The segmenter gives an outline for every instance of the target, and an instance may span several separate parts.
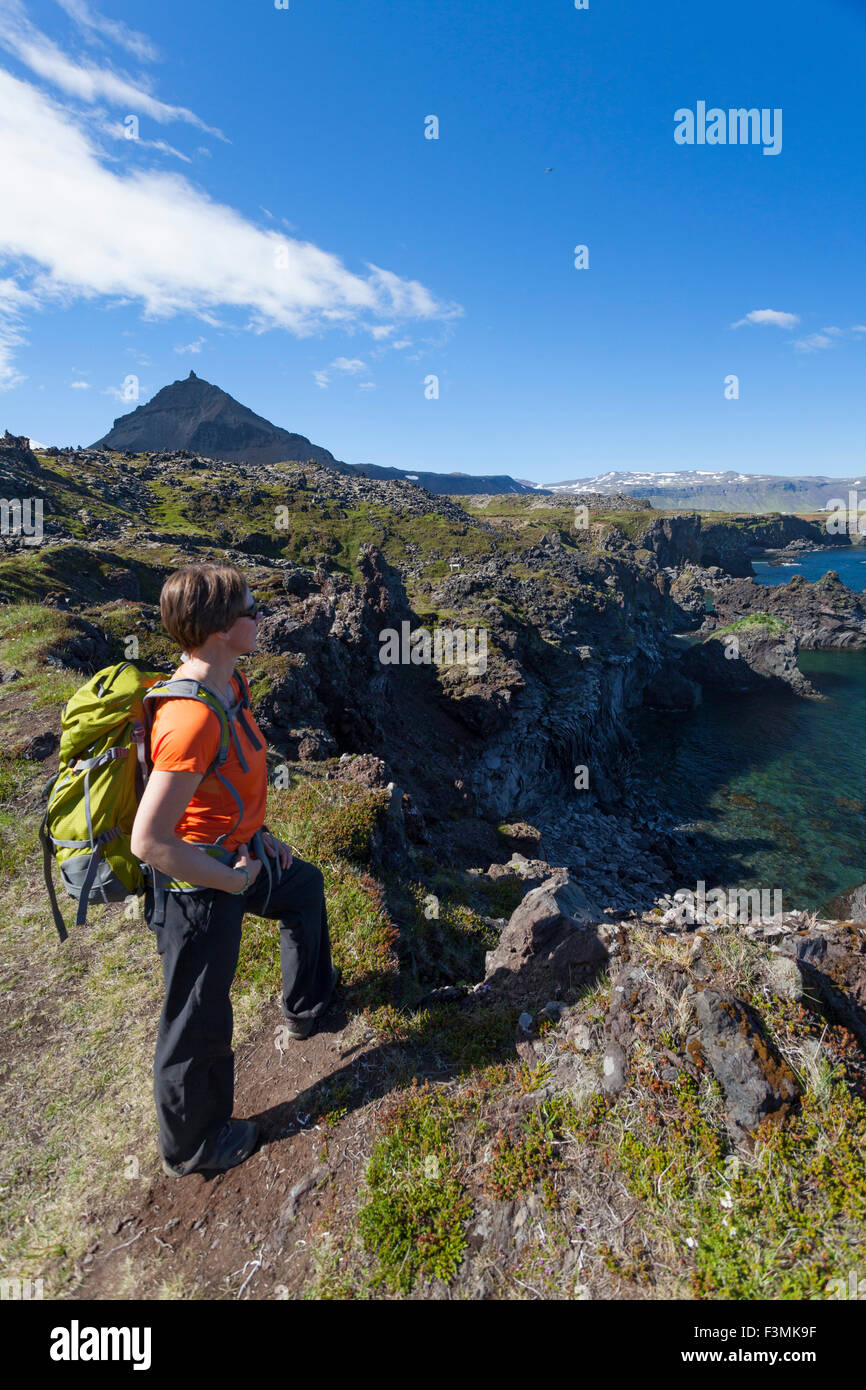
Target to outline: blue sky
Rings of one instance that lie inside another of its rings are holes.
[[[132,405],[120,398],[125,378],[136,375],[141,402],[192,369],[270,419],[355,462],[557,481],[619,469],[729,468],[776,473],[858,474],[864,466],[866,288],[863,274],[866,4],[856,0],[704,6],[593,0],[581,11],[569,0],[506,0],[480,7],[468,0],[291,0],[287,11],[266,0],[235,4],[53,0],[0,0],[0,139],[4,169],[0,216],[0,425],[47,443],[90,443]],[[782,151],[767,156],[760,145],[677,145],[674,112],[707,107],[782,109]],[[589,269],[574,269],[575,245],[589,246]],[[724,398],[727,375],[739,377],[739,399]],[[439,139],[424,139],[427,116],[438,116]],[[439,378],[438,400],[424,395],[429,375]],[[138,118],[138,139],[125,138],[129,116]]]

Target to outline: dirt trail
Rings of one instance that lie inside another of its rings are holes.
[[[277,1003],[265,1010],[256,1037],[236,1050],[235,1117],[257,1119],[263,1130],[258,1151],[239,1168],[208,1178],[196,1174],[176,1181],[161,1174],[153,1180],[137,1209],[105,1213],[96,1226],[96,1237],[83,1261],[83,1278],[70,1298],[165,1297],[164,1285],[181,1277],[183,1296],[256,1299],[300,1296],[315,1274],[315,1236],[324,1229],[340,1235],[351,1222],[373,1138],[373,1114],[403,1059],[399,1048],[374,1041],[358,1019],[348,1019],[339,998],[311,1037],[302,1041],[276,1037],[282,1018]]]

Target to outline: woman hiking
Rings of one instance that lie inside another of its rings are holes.
[[[183,662],[172,677],[204,688],[204,699],[167,697],[155,702],[150,738],[150,771],[133,826],[130,848],[151,872],[144,913],[162,959],[165,999],[158,1030],[154,1067],[154,1090],[164,1171],[173,1176],[226,1170],[244,1161],[255,1149],[260,1132],[256,1122],[232,1119],[234,1084],[230,990],[238,959],[244,913],[279,919],[283,1012],[290,1035],[305,1038],[330,1003],[339,973],[332,966],[322,872],[299,858],[265,828],[267,781],[265,741],[249,707],[249,685],[235,663],[256,649],[258,621],[266,610],[255,602],[241,571],[230,565],[201,562],[177,571],[166,580],[159,599],[163,627],[182,649]],[[219,768],[211,772],[221,746],[223,720],[207,700],[218,701],[230,717],[228,754]]]

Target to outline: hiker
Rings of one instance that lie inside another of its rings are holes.
[[[159,599],[163,627],[182,649],[183,660],[173,679],[189,679],[229,711],[230,741],[225,761],[203,779],[218,754],[224,720],[200,698],[160,699],[151,720],[150,755],[152,766],[132,827],[131,850],[146,866],[145,916],[162,958],[165,992],[154,1061],[154,1089],[163,1167],[170,1176],[230,1169],[251,1155],[260,1134],[256,1122],[232,1119],[234,1079],[230,990],[238,959],[244,913],[279,919],[283,1011],[289,1035],[304,1039],[330,1004],[339,974],[332,966],[322,871],[297,857],[265,827],[267,780],[265,741],[249,707],[249,686],[236,661],[256,649],[258,620],[267,611],[256,603],[240,571],[229,564],[199,563],[177,571],[166,580]]]

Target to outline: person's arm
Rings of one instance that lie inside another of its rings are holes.
[[[250,857],[247,845],[240,846],[235,868],[230,868],[191,843],[179,839],[174,833],[174,828],[185,811],[203,775],[196,772],[154,770],[150,774],[132,827],[130,849],[136,857],[171,877],[197,886],[217,889],[234,894],[244,889],[245,880],[239,869],[246,868],[251,884],[262,868],[261,861]]]

